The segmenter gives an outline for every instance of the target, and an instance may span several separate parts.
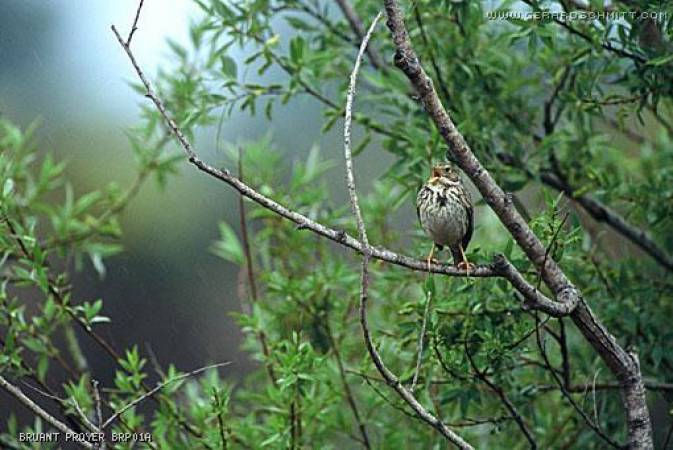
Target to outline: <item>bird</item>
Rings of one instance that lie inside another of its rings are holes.
[[[454,265],[469,272],[473,265],[468,262],[465,253],[473,233],[473,227],[474,210],[471,197],[462,180],[460,175],[449,161],[433,165],[430,178],[419,189],[416,201],[417,213],[421,226],[425,232],[433,240],[433,245],[427,258],[428,271],[432,262],[435,246],[440,252],[445,246],[450,249]]]

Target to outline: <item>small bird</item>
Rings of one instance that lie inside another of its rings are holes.
[[[433,245],[427,258],[428,268],[431,264],[435,246],[441,251],[446,245],[451,251],[454,264],[469,271],[472,266],[465,257],[465,252],[473,233],[473,206],[471,198],[463,183],[460,175],[449,162],[443,162],[433,166],[431,176],[418,192],[416,203],[419,220],[422,227],[426,233],[433,241]]]

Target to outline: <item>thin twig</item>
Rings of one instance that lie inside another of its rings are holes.
[[[586,413],[575,401],[566,389],[561,378],[557,374],[548,358],[541,335],[539,331],[539,327],[536,327],[536,342],[544,362],[552,376],[556,382],[562,394],[568,401],[571,405],[580,415],[588,426],[600,437],[607,443],[613,447],[618,448],[623,448],[622,445],[613,440],[602,431],[597,422],[592,421],[590,417]],[[540,321],[535,313],[534,316],[537,324]]]
[[[245,260],[246,270],[250,292],[251,303],[255,305],[258,301],[257,290],[251,248],[248,231],[244,198],[243,194],[239,196],[238,200],[239,204],[239,217]],[[271,362],[271,354],[267,340],[266,334],[263,330],[259,330],[256,334],[261,347],[264,358],[264,365],[270,380],[274,386],[277,385],[277,378]],[[238,149],[238,176],[240,181],[244,182],[243,171],[242,150],[240,146]]]
[[[553,132],[557,122],[560,117],[560,113],[561,107],[555,116],[552,115],[552,111],[553,105],[564,86],[570,73],[571,65],[567,65],[563,72],[559,81],[555,86],[552,94],[549,99],[545,101],[544,106],[543,127],[547,136]]]
[[[217,394],[217,389],[213,388],[213,394],[217,408],[217,412],[216,414],[218,422],[218,426],[222,445],[222,450],[227,450],[227,442],[225,430],[224,423],[220,409],[221,405],[218,393]]]
[[[101,401],[101,398],[98,386],[99,386],[99,381],[92,379],[91,382],[93,390],[94,399],[96,415],[96,421],[97,429],[100,430],[100,426],[102,425],[103,421]],[[102,450],[106,450],[106,444],[104,438],[97,447]]]
[[[346,378],[346,370],[344,366],[343,361],[339,347],[339,343],[333,334],[332,329],[326,317],[325,319],[324,328],[329,339],[332,350],[334,354],[347,401],[357,424],[360,434],[362,437],[362,444],[367,449],[371,449],[371,445],[368,433],[364,422],[361,417],[354,395]]]
[[[435,53],[432,47],[432,44],[426,34],[425,29],[420,10],[419,2],[413,6],[415,20],[419,28],[422,41],[428,52],[431,64],[437,78],[439,88],[446,102],[452,100],[446,83],[439,65],[435,56]]]
[[[229,365],[232,362],[224,362],[199,368],[187,373],[182,374],[158,384],[157,386],[132,401],[110,416],[100,427],[101,431],[105,429],[127,410],[135,406],[155,394],[166,386],[173,383],[198,374],[211,369],[222,367]]]
[[[481,372],[478,368],[469,350],[465,344],[465,354],[477,378],[483,382],[497,395],[501,402],[510,413],[513,419],[519,427],[522,433],[531,446],[532,449],[536,449],[538,446],[532,433],[526,422],[515,406],[508,397],[503,389],[488,378],[485,373]]]
[[[365,29],[361,20],[354,9],[349,0],[336,0],[337,3],[343,14],[360,42],[364,41],[365,33]],[[386,69],[385,63],[376,49],[371,46],[367,46],[366,52],[372,65],[377,69],[382,70]]]
[[[29,398],[17,387],[10,383],[0,374],[0,387],[2,388],[35,414],[60,431],[67,434],[76,434],[72,429],[52,416]],[[77,441],[76,443],[83,448],[93,450],[94,446],[87,441]]]
[[[130,46],[132,38],[134,34],[137,30],[138,29],[137,25],[139,20],[141,10],[143,6],[144,0],[140,0],[139,4],[137,8],[135,17],[131,28],[129,32],[128,37],[126,41],[126,46]]]
[[[353,112],[353,105],[357,80],[363,54],[367,47],[368,42],[378,22],[384,14],[379,12],[372,23],[369,30],[363,39],[350,77],[345,110],[344,127],[344,154],[345,158],[347,187],[349,195],[352,212],[356,219],[359,238],[365,248],[369,247],[366,230],[359,204],[356,191],[353,167],[351,145],[352,122]]]
[[[69,403],[73,406],[79,417],[87,430],[94,433],[99,431],[97,427],[90,421],[86,414],[82,409],[77,401],[74,397],[68,399]]]
[[[431,301],[432,299],[432,293],[430,290],[427,294],[426,303],[422,320],[422,324],[417,343],[417,358],[416,365],[410,388],[410,392],[414,392],[420,371],[424,347],[424,342]]]
[[[563,226],[567,220],[569,216],[569,212],[566,212],[563,218],[554,232],[550,241],[545,250],[544,257],[543,265],[545,264],[552,250],[555,245],[558,238],[560,232]],[[538,272],[538,276],[536,284],[536,289],[540,289],[542,278],[542,274]]]
[[[367,317],[367,307],[369,280],[368,266],[371,255],[371,248],[368,241],[366,229],[359,205],[355,184],[353,171],[351,145],[351,129],[352,109],[358,72],[362,58],[368,42],[383,13],[379,13],[374,20],[363,40],[350,77],[346,106],[346,111],[344,125],[344,152],[346,163],[346,176],[351,208],[356,219],[359,239],[362,244],[361,284],[360,295],[360,322],[366,346],[372,360],[377,369],[386,381],[398,394],[416,413],[421,419],[436,429],[446,438],[461,449],[473,449],[470,445],[422,406],[413,395],[385,365],[372,340]]]

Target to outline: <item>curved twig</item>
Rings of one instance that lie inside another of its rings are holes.
[[[379,13],[374,20],[363,40],[351,75],[347,98],[344,126],[344,151],[346,162],[346,176],[351,208],[356,219],[359,237],[363,247],[359,312],[360,312],[360,322],[366,346],[371,358],[380,374],[397,393],[416,413],[422,420],[437,430],[452,443],[462,449],[471,449],[473,448],[458,435],[450,429],[439,419],[426,410],[417,400],[410,391],[403,386],[397,377],[387,368],[373,342],[368,323],[367,314],[367,307],[369,280],[368,262],[371,256],[365,225],[359,205],[355,184],[352,162],[351,141],[352,109],[358,72],[362,58],[370,38],[383,13]]]
[[[99,428],[103,430],[110,425],[127,410],[135,406],[155,394],[166,386],[173,383],[198,374],[210,369],[222,367],[231,364],[231,362],[225,362],[202,367],[197,369],[180,375],[167,380],[161,383],[158,383],[155,387],[144,394],[138,397],[117,411],[102,423]]]

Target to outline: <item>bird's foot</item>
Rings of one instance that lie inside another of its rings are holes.
[[[477,266],[467,261],[460,261],[456,266],[458,269],[465,270],[468,276],[469,276],[470,271],[474,270]]]
[[[432,258],[428,258],[426,259],[426,263],[428,271],[430,271],[430,269],[431,265],[435,264],[437,265],[442,263],[437,259],[433,257]]]

